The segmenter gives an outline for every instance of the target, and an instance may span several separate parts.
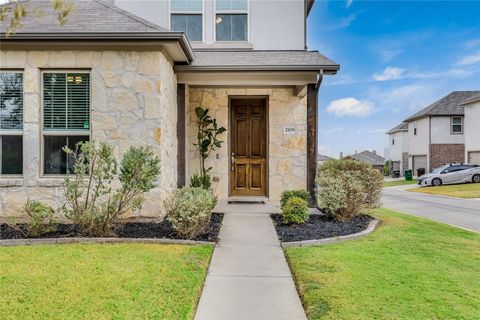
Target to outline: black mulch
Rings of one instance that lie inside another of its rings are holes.
[[[124,238],[154,238],[183,239],[176,234],[168,220],[164,219],[161,223],[145,222],[137,222],[120,223],[115,226],[115,237]],[[213,213],[208,227],[206,232],[191,240],[214,242],[218,240],[218,236],[222,223],[223,217],[223,213]],[[42,238],[79,237],[82,237],[79,226],[72,224],[58,224],[55,232],[48,233],[42,236]],[[20,231],[13,228],[7,224],[0,224],[0,239],[21,239],[28,238]],[[16,227],[25,230],[26,224],[17,224]]]
[[[344,222],[337,221],[323,215],[311,215],[309,220],[307,223],[299,225],[286,225],[282,223],[281,214],[272,214],[271,217],[274,223],[279,239],[283,242],[287,242],[311,240],[328,238],[352,234],[365,230],[368,226],[369,222],[375,218],[368,215],[362,215],[355,218],[352,221]]]

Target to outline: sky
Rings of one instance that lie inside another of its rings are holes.
[[[365,150],[375,150],[382,155],[389,142],[385,133],[410,115],[455,90],[480,90],[480,1],[363,1],[359,0],[337,1],[321,1],[317,0],[309,16],[307,33],[309,50],[317,50],[342,66],[335,76],[324,76],[319,95],[319,153],[336,157],[342,152],[346,155]]]

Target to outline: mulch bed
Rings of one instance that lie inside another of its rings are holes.
[[[287,242],[311,240],[328,238],[342,236],[357,233],[366,229],[370,223],[374,218],[368,215],[362,215],[355,218],[352,221],[344,222],[337,221],[323,215],[311,215],[309,220],[307,223],[300,225],[285,225],[282,221],[281,214],[272,214],[271,217],[274,223],[279,239],[283,242]]]
[[[130,222],[117,224],[115,230],[115,236],[119,238],[154,238],[183,239],[176,234],[169,221],[166,219],[159,223],[147,222]],[[218,236],[222,223],[223,217],[223,213],[213,213],[210,222],[207,232],[199,235],[195,238],[190,240],[214,242],[218,240]],[[78,225],[70,224],[57,224],[57,231],[43,235],[42,238],[58,238],[83,237],[80,233],[80,229]],[[20,231],[13,228],[7,224],[0,224],[0,239],[24,239],[28,238]],[[25,230],[26,224],[17,224],[16,227]]]

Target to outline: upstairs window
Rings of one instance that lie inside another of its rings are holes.
[[[463,118],[459,116],[455,116],[451,118],[451,133],[458,134],[464,133],[463,132]]]
[[[417,122],[414,122],[413,125],[413,134],[416,135],[417,135]]]
[[[395,139],[392,139],[392,145],[395,145]]]
[[[248,41],[248,0],[216,0],[216,17],[215,21],[216,27],[216,41]]]
[[[174,31],[178,31],[185,32],[190,41],[203,41],[203,0],[170,0],[171,22],[171,29]]]
[[[90,77],[89,73],[81,72],[68,73],[44,72],[43,78],[43,173],[47,175],[64,174],[68,172],[73,172],[73,167],[74,161],[66,155],[62,148],[66,146],[74,150],[77,144],[85,141],[89,141],[90,127]]]
[[[23,73],[15,71],[0,71],[0,175],[21,175],[23,172]]]

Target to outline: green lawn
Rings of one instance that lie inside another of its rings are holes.
[[[384,223],[372,234],[363,239],[328,245],[312,247],[288,248],[286,254],[295,277],[309,318],[314,319],[480,319],[480,235],[431,221],[398,213],[387,209],[379,209],[374,212]]]
[[[411,180],[406,180],[388,181],[384,181],[383,183],[383,187],[389,187],[405,185],[416,184],[417,182],[417,180],[415,179]]]
[[[423,193],[427,194],[442,195],[463,198],[480,198],[480,183],[466,183],[468,184],[446,185],[435,187],[425,187],[419,188],[407,189],[407,191]]]
[[[0,247],[0,310],[2,320],[13,319],[174,319],[189,319],[193,317],[213,249],[211,246],[197,246],[142,244],[77,244],[22,247]]]

